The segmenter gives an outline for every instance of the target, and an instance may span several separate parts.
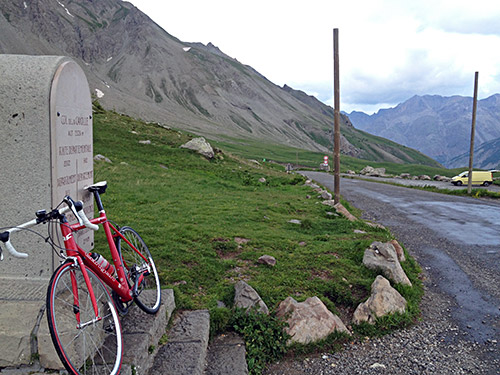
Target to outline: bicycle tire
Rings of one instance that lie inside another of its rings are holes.
[[[91,270],[86,268],[97,303],[99,315],[102,319],[96,322],[91,322],[95,315],[87,286],[80,268],[71,262],[66,262],[57,268],[50,281],[47,294],[46,306],[49,329],[54,346],[63,365],[70,374],[77,375],[98,374],[115,375],[120,372],[123,350],[121,327],[118,314],[108,291],[96,274]],[[78,294],[78,307],[75,302],[72,284],[72,278],[76,282]],[[80,323],[89,323],[79,329],[75,315],[80,312]]]
[[[159,310],[161,302],[161,291],[158,273],[153,259],[150,252],[145,243],[138,233],[130,227],[124,226],[118,231],[136,248],[148,259],[147,263],[129,244],[118,237],[116,243],[125,271],[129,285],[132,288],[135,282],[135,270],[147,267],[149,271],[144,277],[142,283],[138,287],[138,292],[134,299],[137,305],[144,311],[150,314],[154,314]],[[143,293],[148,289],[153,289],[154,293]]]

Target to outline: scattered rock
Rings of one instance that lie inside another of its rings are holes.
[[[261,177],[261,179],[260,177],[258,181],[261,183],[265,183],[266,181],[267,180],[263,177]]]
[[[410,179],[411,177],[412,176],[408,173],[401,173],[400,176],[402,179]]]
[[[254,159],[251,159],[248,161],[252,163],[260,166],[261,165],[258,161]]]
[[[203,137],[198,137],[200,138],[194,138],[180,147],[181,148],[186,148],[195,151],[211,160],[214,156],[214,151],[212,147]]]
[[[150,140],[140,140],[139,143],[142,144],[148,145],[152,143],[151,142]]]
[[[375,324],[376,318],[381,317],[394,312],[404,313],[407,303],[405,299],[401,296],[399,292],[392,288],[388,280],[379,274],[371,286],[371,295],[368,300],[358,306],[355,311],[353,317],[353,324],[359,324],[362,322],[367,322],[371,324]]]
[[[384,226],[378,223],[374,223],[367,221],[364,222],[371,227],[375,228],[386,229]]]
[[[296,342],[305,344],[317,341],[325,338],[334,331],[349,333],[346,327],[338,317],[328,310],[318,297],[309,297],[306,301],[299,303],[293,297],[288,297],[278,305],[276,316],[287,321],[288,325],[285,329],[287,333],[291,336],[290,342]]]
[[[326,200],[322,202],[323,204],[328,205],[334,207],[337,212],[345,217],[350,221],[355,221],[358,219],[348,211],[340,202],[336,204],[335,205],[334,200]]]
[[[304,186],[307,186],[313,188],[313,189],[320,188],[319,185],[318,185],[314,183],[310,180],[306,180],[306,183],[305,181]]]
[[[249,285],[245,281],[240,281],[235,284],[235,289],[234,306],[239,308],[243,308],[247,310],[251,309],[255,309],[258,313],[269,314],[269,310],[267,306],[255,290]]]
[[[93,159],[95,160],[93,161],[103,161],[108,163],[112,163],[112,161],[108,158],[100,154],[96,154],[98,155],[95,155]]]
[[[400,265],[396,251],[394,247],[391,243],[383,243],[375,241],[364,251],[363,263],[367,268],[380,271],[388,278],[397,283],[401,283],[405,285],[412,285],[407,276]]]
[[[386,176],[386,169],[384,168],[374,168],[370,166],[367,166],[361,170],[360,173],[362,175],[377,177],[381,177]]]
[[[445,176],[439,175],[435,175],[433,178],[433,180],[445,182],[450,182],[451,180],[451,178]]]
[[[258,258],[258,263],[265,264],[274,267],[276,264],[276,259],[272,256],[268,255],[264,255]]]
[[[287,222],[294,224],[299,225],[303,224],[302,223],[301,220],[296,219],[292,219]]]
[[[385,365],[378,363],[372,363],[374,364],[370,365],[370,368],[375,369],[385,369],[386,367]]]
[[[356,173],[356,172],[352,170],[348,170],[346,173],[349,175],[355,175]]]
[[[249,239],[239,237],[235,237],[234,240],[238,245],[242,245],[247,243],[251,240]]]
[[[407,259],[405,259],[405,255],[403,249],[397,240],[391,240],[390,243],[394,246],[399,262],[403,262]]]
[[[365,175],[371,173],[375,172],[374,171],[374,168],[370,166],[367,166],[363,168],[360,172],[360,174]]]
[[[299,246],[302,246],[303,247],[307,245],[308,244],[304,241],[300,241],[302,242],[299,242]]]
[[[362,230],[355,229],[354,232],[354,233],[359,234],[365,234],[368,233]]]
[[[332,194],[328,192],[325,190],[324,189],[321,193],[321,198],[325,200],[332,200]]]
[[[431,180],[430,176],[426,175],[421,175],[417,178],[419,178],[419,180],[429,180],[429,181]]]

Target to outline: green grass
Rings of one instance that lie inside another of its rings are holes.
[[[250,149],[241,156],[232,156],[225,148],[226,144],[218,144],[224,151],[211,161],[191,151],[178,147],[189,139],[187,135],[96,108],[94,119],[94,151],[111,159],[112,164],[96,161],[94,181],[108,180],[108,189],[102,198],[108,217],[120,225],[130,225],[141,234],[153,254],[159,270],[162,286],[174,288],[178,309],[206,308],[216,312],[218,300],[230,307],[234,296],[234,284],[242,278],[256,289],[271,310],[289,295],[300,301],[312,296],[318,296],[330,310],[341,315],[352,310],[369,296],[370,286],[377,275],[362,265],[363,252],[374,240],[385,241],[393,238],[388,231],[368,226],[362,221],[350,222],[342,217],[327,214],[332,209],[322,204],[310,188],[303,186],[303,176],[285,174],[282,167],[270,163],[256,164],[246,159],[265,151],[253,142],[254,154]],[[418,305],[422,288],[418,281],[414,287],[400,290],[415,308],[389,328],[407,324],[419,317]],[[227,310],[213,314],[213,324],[222,331],[229,323]],[[259,264],[257,259],[266,253],[278,259],[275,268]],[[412,282],[416,280],[420,269],[409,260],[404,266]],[[268,151],[267,156],[293,154],[293,150],[277,147]],[[105,243],[102,233],[96,232],[96,243]],[[292,218],[302,220],[302,225],[288,223]],[[355,229],[365,230],[365,234],[354,234]],[[150,140],[152,144],[140,144],[139,140]],[[96,246],[96,251],[105,253],[103,247]],[[350,212],[357,212],[344,201]],[[263,184],[258,180],[263,177],[267,180]]]
[[[233,154],[248,159],[254,159],[260,162],[264,160],[276,162],[283,165],[290,163],[295,166],[298,166],[304,169],[311,168],[316,169],[323,160],[324,155],[329,155],[330,166],[333,162],[333,155],[331,152],[327,153],[310,151],[291,147],[283,145],[278,145],[255,140],[250,140],[232,139],[228,138],[224,141],[216,141],[212,142],[215,146]],[[388,174],[398,175],[402,173],[409,173],[413,175],[419,175],[426,174],[432,177],[437,174],[450,177],[454,176],[468,168],[463,168],[449,169],[442,167],[431,166],[422,164],[402,164],[386,162],[379,162],[371,160],[360,159],[344,155],[340,155],[341,173],[351,170],[358,172],[368,165],[377,168],[385,168]]]

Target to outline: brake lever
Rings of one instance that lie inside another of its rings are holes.
[[[75,206],[73,199],[69,196],[65,196],[64,199],[64,201],[68,206],[80,225],[84,225],[82,218],[81,218],[76,209]]]

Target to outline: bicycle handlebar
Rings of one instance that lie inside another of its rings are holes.
[[[10,234],[25,229],[32,227],[43,222],[48,221],[51,217],[46,214],[45,211],[40,211],[49,219],[41,219],[37,211],[37,218],[9,229],[2,233],[0,233],[0,241],[5,243],[5,245],[9,253],[14,257],[23,259],[28,257],[27,253],[18,252],[11,243],[10,238]],[[75,202],[68,196],[63,199],[67,206],[57,210],[57,213],[61,215],[69,211],[70,211],[74,214],[80,225],[83,225],[88,228],[95,231],[99,229],[99,225],[92,224],[85,214],[83,208],[83,202],[79,201]],[[0,261],[3,261],[3,254],[0,247]]]
[[[99,228],[99,226],[90,222],[90,221],[84,212],[83,207],[82,208],[82,209],[78,211],[77,209],[77,212],[80,219],[81,219],[84,226],[92,230],[97,231]]]
[[[80,201],[75,202],[70,196],[65,196],[64,201],[67,205],[78,221],[80,225],[83,225],[88,228],[92,230],[97,231],[99,228],[99,226],[95,224],[92,224],[87,217],[83,209],[83,203],[84,202]]]

